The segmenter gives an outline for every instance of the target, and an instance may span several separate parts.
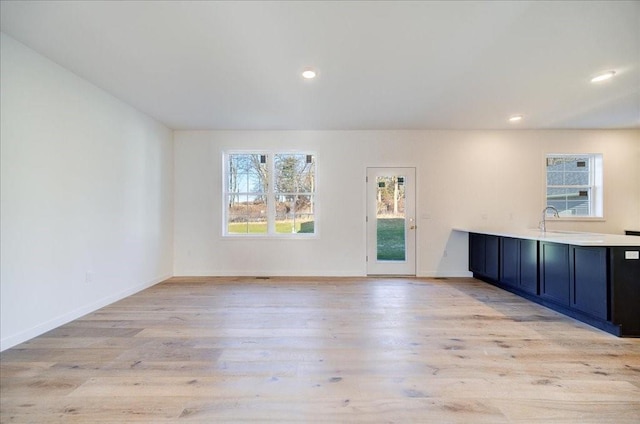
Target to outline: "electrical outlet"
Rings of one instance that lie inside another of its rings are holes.
[[[625,259],[628,260],[636,260],[640,259],[640,251],[625,251]]]
[[[94,277],[94,273],[91,271],[86,271],[85,276],[85,282],[86,284],[90,284],[93,283]]]

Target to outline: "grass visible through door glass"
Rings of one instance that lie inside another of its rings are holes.
[[[377,260],[401,261],[405,260],[405,218],[378,218],[377,223]]]

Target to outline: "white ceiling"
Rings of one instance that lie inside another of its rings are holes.
[[[174,129],[383,129],[640,128],[640,2],[587,1],[549,2],[502,1],[450,2],[332,2],[81,1],[1,1],[0,30]],[[610,68],[617,71],[615,79],[597,85],[589,82],[591,75]],[[320,75],[313,81],[304,81],[299,74],[306,65],[316,67]],[[508,124],[507,117],[518,112],[526,116],[520,124]]]

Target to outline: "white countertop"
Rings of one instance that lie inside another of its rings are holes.
[[[640,247],[640,236],[632,236],[611,234],[588,233],[564,231],[549,231],[543,232],[538,229],[508,230],[503,230],[476,228],[453,228],[454,231],[469,232],[515,238],[536,240],[581,246],[627,246]]]

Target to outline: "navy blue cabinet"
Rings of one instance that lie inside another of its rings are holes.
[[[489,278],[497,281],[499,277],[499,237],[490,235],[487,235],[485,241],[485,275]]]
[[[542,298],[552,301],[564,306],[569,306],[570,300],[570,278],[569,255],[569,245],[546,242],[540,242],[540,294]]]
[[[640,246],[581,246],[552,242],[478,233],[470,233],[469,263],[473,276],[618,336],[640,336],[640,267]]]
[[[525,291],[531,294],[538,294],[538,243],[534,240],[510,238],[511,237],[502,237],[500,241],[500,283],[506,285]]]
[[[537,295],[539,293],[538,274],[538,242],[535,240],[523,239],[519,239],[520,245],[520,288],[529,293]]]
[[[620,324],[622,328],[622,334],[634,335],[640,337],[640,259],[635,259],[640,251],[640,245],[637,247],[613,247],[609,248],[609,278],[611,298],[610,309],[610,316],[613,323]]]
[[[514,287],[519,287],[520,283],[520,239],[506,237],[502,237],[500,247],[501,255],[501,262],[500,283]]]
[[[607,252],[607,248],[601,247],[590,247],[570,246],[570,279],[571,283],[570,287],[571,307],[596,317],[603,319],[609,319],[609,313],[607,305],[609,304],[609,296],[607,264],[608,263]]]
[[[493,235],[489,235],[474,233],[469,233],[469,270],[475,274],[497,282],[499,275],[499,237]]]
[[[469,236],[469,269],[472,273],[480,275],[484,275],[485,271],[485,251],[486,249],[485,244],[485,240],[486,236],[482,234],[470,233]]]

